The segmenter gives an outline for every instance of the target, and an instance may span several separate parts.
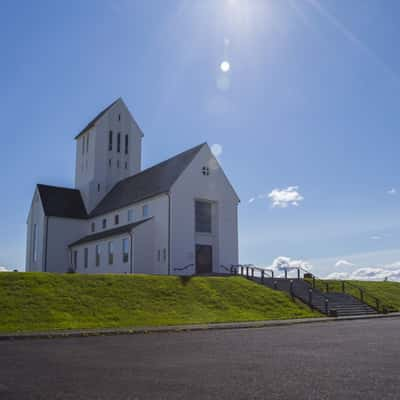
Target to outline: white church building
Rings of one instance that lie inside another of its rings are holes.
[[[97,115],[76,137],[75,189],[37,184],[27,221],[26,271],[96,273],[118,273],[175,274],[184,275],[225,272],[224,266],[238,263],[238,230],[237,211],[239,198],[207,144],[203,143],[149,168],[141,170],[141,150],[143,134],[122,99],[118,99]]]

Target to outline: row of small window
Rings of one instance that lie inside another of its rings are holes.
[[[149,205],[146,204],[142,206],[142,217],[145,218],[149,217]],[[127,209],[127,217],[128,223],[133,222],[134,218],[134,211],[133,209],[129,209],[128,211]],[[114,218],[114,225],[119,225],[120,219],[120,215],[115,213]],[[106,229],[107,227],[107,218],[102,219],[102,229]],[[96,226],[95,222],[91,222],[91,231],[93,234],[96,230]]]
[[[130,247],[128,238],[124,238],[122,241],[122,259],[123,263],[127,263],[129,260],[129,253]],[[108,265],[112,265],[114,262],[114,244],[112,240],[107,243],[107,257]],[[95,266],[98,267],[101,265],[101,244],[95,245]],[[86,269],[89,265],[89,248],[84,248],[84,262],[83,267]],[[78,267],[78,250],[73,250],[73,264],[75,271]]]
[[[89,148],[89,134],[88,134],[82,137],[82,154],[87,153]]]
[[[112,159],[109,159],[108,162],[109,169],[110,168],[112,167]],[[116,164],[117,168],[120,168],[120,160],[117,160]],[[125,161],[124,166],[125,169],[128,169],[128,163],[129,162]]]
[[[113,143],[114,133],[111,129],[109,132],[109,141],[108,150],[111,151],[112,151],[113,147]],[[128,134],[125,134],[124,139],[124,153],[127,154],[128,154],[129,141],[129,137]],[[119,131],[117,134],[117,144],[116,149],[117,147],[117,152],[120,153],[121,151],[121,134]]]

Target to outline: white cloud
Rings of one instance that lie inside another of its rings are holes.
[[[253,197],[249,199],[248,202],[250,204],[254,202],[255,201],[255,197]]]
[[[335,267],[352,267],[356,265],[346,260],[342,259],[340,260],[339,260],[335,263]]]
[[[218,158],[221,155],[223,151],[223,149],[222,145],[218,144],[213,144],[211,147],[211,151],[214,156]]]
[[[395,195],[397,194],[397,190],[394,188],[392,188],[388,190],[387,193],[387,194],[391,195]]]
[[[283,256],[278,256],[280,257],[275,258],[269,268],[270,268],[276,271],[284,271],[285,269],[290,270],[301,268],[308,270],[308,271],[312,269],[312,265],[306,261],[302,260],[292,260],[291,258]]]
[[[290,186],[285,189],[275,189],[271,191],[268,195],[272,202],[272,206],[275,207],[285,208],[291,205],[298,206],[299,204],[304,198],[298,191],[299,187],[297,186]]]
[[[382,236],[378,235],[374,235],[369,238],[372,240],[378,240],[382,239]]]
[[[10,270],[5,267],[0,266],[0,272],[10,272]]]
[[[352,271],[348,271],[334,272],[326,276],[326,279],[338,279],[361,280],[384,281],[382,280],[400,281],[400,262],[395,262],[397,263],[390,264],[380,267],[361,267],[356,269]],[[355,265],[350,263],[349,267]]]

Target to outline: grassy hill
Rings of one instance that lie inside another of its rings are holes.
[[[369,294],[377,298],[387,307],[392,311],[400,311],[400,282],[388,282],[366,281],[360,281],[350,280],[345,282],[346,292],[357,298],[360,298],[360,294],[357,288],[350,286],[351,284],[364,289],[367,293],[364,297],[365,301],[373,306],[376,304],[374,300]],[[332,280],[319,280],[315,282],[317,288],[324,291],[326,290],[325,284],[329,283],[329,290],[333,292],[341,292],[342,288],[342,281]],[[348,282],[350,285],[346,285]]]
[[[201,277],[183,278],[168,276],[126,275],[94,275],[31,273],[0,273],[0,332],[23,331],[32,331],[58,329],[150,326],[182,324],[283,319],[320,316],[303,305],[293,301],[284,293],[272,290],[239,277]]]

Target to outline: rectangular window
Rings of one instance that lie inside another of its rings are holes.
[[[113,143],[113,132],[111,129],[109,132],[109,145],[108,147],[109,151],[112,151]]]
[[[75,270],[76,271],[78,267],[78,252],[76,249],[73,253],[73,266]]]
[[[114,258],[113,242],[109,241],[111,242],[108,242],[108,264],[111,265],[113,264]]]
[[[122,120],[121,119],[121,114],[118,114],[118,121]]]
[[[205,233],[211,233],[211,209],[212,205],[210,202],[202,201],[195,201],[195,220],[196,232]]]
[[[95,222],[92,222],[91,225],[91,232],[94,233],[95,231]]]
[[[121,133],[118,133],[117,138],[117,152],[120,153],[121,147]]]
[[[108,220],[104,219],[102,221],[102,228],[105,229],[106,229],[107,225],[107,221]]]
[[[109,168],[111,168],[112,164],[112,160],[110,159],[108,160]]]
[[[142,208],[142,216],[144,217],[148,217],[149,215],[149,207],[146,203],[146,205],[143,205]]]
[[[128,238],[124,238],[122,242],[123,252],[123,262],[125,263],[129,261],[129,240]]]
[[[100,192],[100,184],[98,184],[97,187],[97,191]]]
[[[125,154],[128,154],[128,143],[129,139],[127,133],[125,136]]]
[[[100,259],[101,253],[101,249],[100,245],[96,245],[96,265],[97,267],[100,266]]]
[[[125,169],[128,169],[128,162],[125,161]]]
[[[163,250],[163,262],[165,263],[167,260],[167,251],[165,247]]]
[[[38,244],[37,235],[38,227],[37,229],[37,224],[34,224],[33,226],[33,230],[32,237],[33,235],[32,242],[32,247],[33,251],[32,254],[33,262],[36,262],[38,257],[37,244]]]
[[[119,214],[116,214],[115,217],[115,225],[118,225],[119,223]]]
[[[134,211],[133,209],[129,209],[128,212],[128,222],[132,222],[134,219]]]
[[[157,261],[160,262],[161,260],[161,250],[158,250],[157,255]]]
[[[84,267],[85,269],[88,268],[88,248],[84,248]]]

